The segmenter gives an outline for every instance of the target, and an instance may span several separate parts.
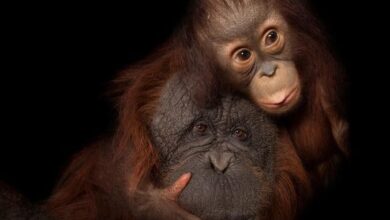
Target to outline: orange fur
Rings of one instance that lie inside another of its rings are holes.
[[[158,165],[156,153],[153,149],[147,125],[153,116],[163,86],[173,74],[177,74],[188,69],[204,67],[194,66],[193,61],[197,59],[202,60],[199,54],[194,55],[192,51],[188,51],[182,42],[192,40],[191,36],[183,36],[182,39],[174,39],[145,61],[128,69],[120,75],[116,81],[116,92],[120,94],[118,109],[118,128],[112,142],[108,143],[110,155],[99,147],[91,147],[83,151],[74,159],[52,197],[48,201],[46,208],[56,219],[111,219],[128,219],[127,211],[119,208],[110,209],[109,199],[105,200],[105,196],[113,198],[111,183],[115,181],[110,178],[113,172],[124,173],[124,179],[116,180],[118,185],[125,189],[125,194],[144,186],[152,169]],[[310,198],[314,191],[326,184],[335,175],[340,159],[349,155],[347,143],[348,127],[342,108],[343,104],[340,97],[343,79],[342,74],[333,57],[328,50],[322,33],[316,22],[303,6],[292,0],[276,0],[271,2],[278,8],[289,24],[303,33],[299,38],[306,43],[296,50],[296,62],[300,71],[304,88],[304,101],[299,109],[286,117],[280,124],[280,141],[276,151],[274,199],[269,215],[271,219],[294,219],[299,211]],[[119,166],[121,171],[114,170],[122,160],[129,168]],[[210,86],[215,86],[212,78],[205,76]],[[115,215],[109,212],[124,212]],[[130,208],[123,204],[123,209]]]

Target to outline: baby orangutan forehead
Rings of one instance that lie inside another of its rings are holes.
[[[206,24],[206,28],[207,35],[218,41],[230,40],[232,39],[245,37],[253,34],[253,30],[257,29],[258,25],[264,22],[270,14],[270,8],[266,0],[207,0],[204,6],[205,13],[204,13],[207,18]]]

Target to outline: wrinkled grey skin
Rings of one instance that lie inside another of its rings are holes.
[[[189,172],[193,173],[189,183],[179,198],[179,205],[202,219],[253,219],[258,218],[267,206],[271,199],[271,188],[273,181],[273,173],[274,149],[276,142],[277,131],[275,125],[262,111],[247,100],[237,95],[227,94],[213,106],[207,108],[197,107],[191,96],[192,87],[191,80],[182,80],[178,77],[173,77],[163,91],[159,106],[150,127],[155,147],[159,153],[160,161],[157,184],[163,187],[169,186],[183,174]],[[233,133],[237,128],[247,132],[247,139],[241,140]],[[200,124],[208,128],[201,132],[196,127]]]

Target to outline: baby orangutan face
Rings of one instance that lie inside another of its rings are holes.
[[[241,4],[228,1],[231,5],[229,9],[225,7],[216,8],[210,11],[207,26],[208,32],[200,33],[200,38],[207,42],[212,42],[211,46],[216,53],[217,58],[220,65],[230,81],[242,91],[249,95],[254,102],[264,110],[270,113],[279,114],[287,112],[296,106],[301,97],[301,84],[298,71],[292,57],[293,44],[292,41],[293,35],[284,19],[280,14],[264,1],[245,1]]]

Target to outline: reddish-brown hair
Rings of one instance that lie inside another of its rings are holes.
[[[114,91],[118,96],[118,125],[114,138],[104,142],[105,146],[100,143],[89,147],[75,157],[60,181],[55,192],[48,201],[46,207],[49,213],[57,219],[96,219],[104,207],[97,207],[100,193],[107,193],[111,191],[104,182],[114,181],[112,178],[113,172],[103,170],[121,167],[114,164],[125,162],[130,168],[125,177],[126,181],[120,181],[121,187],[130,190],[135,190],[148,175],[152,168],[157,165],[157,157],[153,149],[147,126],[153,115],[162,88],[171,75],[182,69],[182,48],[173,43],[168,43],[147,59],[123,71],[114,82],[115,87]],[[116,170],[114,175],[121,175],[121,172]],[[110,156],[104,155],[106,147],[110,149],[105,152]],[[110,172],[105,178],[101,176]],[[97,187],[100,191],[95,191]]]
[[[90,147],[78,155],[71,164],[46,207],[53,216],[60,219],[94,219],[104,216],[108,218],[112,215],[107,213],[103,214],[110,205],[110,199],[102,200],[103,195],[110,197],[112,192],[110,184],[115,161],[125,161],[130,168],[117,172],[126,176],[118,184],[129,192],[141,186],[148,178],[152,169],[158,167],[158,159],[151,142],[148,125],[153,115],[163,87],[173,74],[196,74],[199,81],[199,86],[192,93],[200,102],[214,99],[219,89],[231,89],[217,76],[221,73],[216,65],[216,61],[195,37],[201,26],[189,17],[176,36],[146,60],[131,67],[120,74],[116,81],[120,95],[118,101],[118,128],[112,140],[104,143],[110,147]],[[339,159],[348,155],[348,149],[346,144],[347,126],[345,119],[342,100],[340,97],[343,79],[343,74],[328,48],[323,32],[313,17],[302,3],[296,0],[267,0],[276,7],[305,43],[296,48],[295,60],[304,84],[304,101],[299,109],[280,121],[280,139],[276,151],[274,199],[269,215],[270,219],[293,219],[299,210],[311,196],[313,190],[327,182],[327,179],[333,177],[335,168]],[[197,19],[202,17],[194,10],[190,16]],[[120,212],[118,206],[115,211]],[[240,1],[243,5],[246,1]]]

